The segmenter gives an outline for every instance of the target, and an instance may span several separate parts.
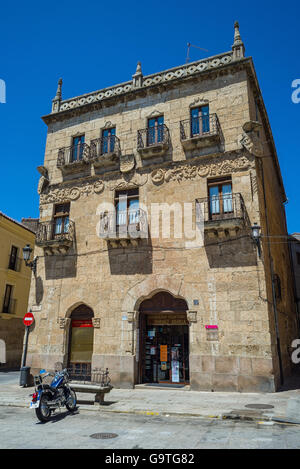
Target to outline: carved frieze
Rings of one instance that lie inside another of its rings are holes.
[[[131,172],[125,173],[122,174],[122,179],[118,179],[113,181],[108,182],[108,186],[111,191],[116,190],[125,190],[131,188],[143,186],[147,182],[148,178],[148,174],[142,174],[132,171]]]
[[[77,186],[57,188],[53,189],[49,187],[46,193],[40,195],[40,204],[53,203],[57,203],[69,200],[73,201],[78,199],[82,196],[88,197],[91,194],[99,194],[104,191],[105,183],[101,180],[94,182],[89,182]]]
[[[237,171],[243,170],[247,170],[252,164],[251,160],[244,156],[243,156],[232,159],[228,159],[220,161],[216,161],[208,162],[197,165],[181,165],[175,168],[169,169],[163,169],[163,168],[152,170],[151,177],[152,183],[157,185],[166,182],[175,181],[180,182],[187,179],[194,179],[206,177],[219,176],[230,174]]]

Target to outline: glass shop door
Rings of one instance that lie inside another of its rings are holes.
[[[184,325],[146,325],[144,336],[145,343],[144,352],[143,375],[143,381],[150,383],[168,383],[177,384],[189,382],[189,363],[188,340],[188,326]]]

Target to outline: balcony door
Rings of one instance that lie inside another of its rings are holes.
[[[164,117],[162,116],[157,116],[159,117],[152,118],[148,120],[148,131],[147,146],[155,145],[155,144],[163,142],[164,122]]]
[[[209,198],[209,209],[210,219],[216,219],[229,218],[232,214],[233,210],[232,189],[232,184],[231,180],[227,179],[228,180],[222,180],[209,182],[208,186]]]
[[[131,225],[139,222],[139,200],[138,189],[133,189],[126,191],[120,191],[116,192],[115,204],[116,210],[116,224],[118,230],[127,229],[128,225]]]
[[[75,137],[73,138],[73,142],[71,156],[71,162],[78,161],[82,159],[83,158],[84,144],[85,139],[84,135],[80,135],[82,136]]]
[[[115,142],[116,128],[111,128],[109,129],[104,129],[102,132],[101,150],[101,154],[113,153],[115,148]]]
[[[191,109],[191,137],[198,135],[201,135],[210,131],[209,112],[209,106],[203,106]]]
[[[54,238],[60,236],[69,232],[69,219],[70,203],[65,203],[63,204],[59,204],[55,206],[54,213],[53,236]]]

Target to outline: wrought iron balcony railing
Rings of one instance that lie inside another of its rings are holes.
[[[65,253],[69,248],[72,244],[75,236],[75,224],[73,220],[69,220],[63,224],[64,225],[60,224],[55,220],[44,222],[39,222],[36,234],[36,245],[45,248],[45,254],[48,255],[61,253]]]
[[[242,195],[239,193],[230,193],[220,196],[214,196],[205,198],[197,199],[199,206],[200,211],[199,214],[200,218],[202,217],[204,223],[208,223],[212,221],[219,220],[223,220],[234,219],[238,218],[243,220],[248,221],[248,217],[247,212]]]
[[[137,147],[138,151],[145,154],[148,153],[150,157],[158,153],[162,154],[168,149],[170,142],[170,136],[168,127],[164,124],[161,124],[154,127],[150,127],[143,129],[138,130],[137,139]]]
[[[4,297],[2,297],[2,313],[14,314],[16,311],[16,306],[17,300],[13,298],[11,298],[8,300]]]
[[[100,222],[99,233],[100,237],[110,241],[113,247],[117,247],[118,243],[112,243],[115,241],[125,241],[120,245],[127,245],[126,241],[133,241],[131,244],[135,245],[134,241],[143,238],[148,238],[148,226],[146,212],[141,209],[136,209],[136,210],[104,212],[100,215]]]
[[[184,147],[191,149],[194,147],[207,145],[209,142],[213,143],[219,140],[221,136],[221,129],[217,115],[218,114],[212,113],[214,114],[205,115],[181,121],[180,124],[180,135],[181,141]]]
[[[69,165],[75,165],[84,163],[88,163],[90,156],[90,147],[85,143],[78,143],[78,144],[63,148],[59,149],[57,163],[57,167],[63,167]]]
[[[93,165],[97,166],[105,164],[109,161],[116,161],[120,154],[120,141],[118,137],[114,135],[109,136],[104,136],[100,138],[92,140],[90,143],[90,157],[93,161]]]

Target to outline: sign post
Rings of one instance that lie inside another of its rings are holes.
[[[29,383],[29,375],[30,367],[26,367],[26,362],[28,343],[29,330],[34,321],[34,317],[31,311],[27,313],[26,313],[23,319],[23,322],[26,328],[25,335],[24,347],[23,352],[22,366],[20,370],[20,386],[26,387]]]
[[[28,339],[30,326],[32,325],[34,321],[34,317],[32,313],[33,312],[30,312],[26,313],[23,319],[23,322],[26,328],[25,335],[25,339],[23,353],[22,368],[25,367],[26,363],[27,352],[28,344]]]

